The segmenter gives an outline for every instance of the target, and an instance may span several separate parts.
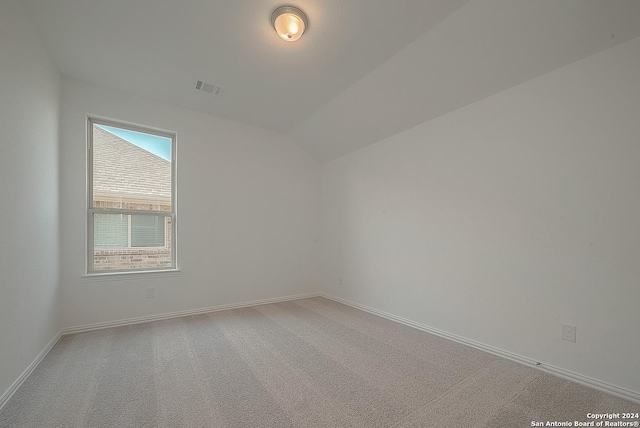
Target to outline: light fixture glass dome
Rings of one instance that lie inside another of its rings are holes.
[[[308,25],[308,21],[306,15],[301,10],[294,7],[284,6],[275,10],[272,15],[272,23],[279,37],[286,41],[296,41],[301,37]]]

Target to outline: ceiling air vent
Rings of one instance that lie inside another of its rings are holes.
[[[219,96],[223,94],[225,88],[222,86],[205,82],[198,79],[194,88],[198,90],[206,93],[215,95]]]

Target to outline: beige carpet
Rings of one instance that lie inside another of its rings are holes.
[[[588,412],[640,412],[639,406],[515,363],[322,298],[293,301],[64,336],[0,413],[0,427],[395,427],[530,427],[532,421],[564,421],[585,420]]]

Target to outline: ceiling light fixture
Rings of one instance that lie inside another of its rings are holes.
[[[277,33],[283,40],[292,42],[298,40],[302,35],[308,26],[308,20],[304,12],[297,8],[289,6],[284,6],[276,9],[273,13],[271,18],[272,24]]]

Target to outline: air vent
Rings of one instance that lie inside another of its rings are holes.
[[[200,80],[199,79],[196,83],[195,88],[196,89],[203,92],[214,95],[219,96],[223,94],[225,88],[222,86],[205,82]]]

